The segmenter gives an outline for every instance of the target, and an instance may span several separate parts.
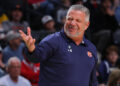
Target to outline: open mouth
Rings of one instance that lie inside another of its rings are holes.
[[[72,32],[76,30],[77,30],[77,28],[73,26],[70,25],[68,28],[69,31]]]

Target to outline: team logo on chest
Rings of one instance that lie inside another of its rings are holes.
[[[92,54],[90,51],[87,51],[87,53],[88,57],[92,58],[93,55]]]
[[[72,49],[70,45],[68,45],[68,52],[72,52]]]

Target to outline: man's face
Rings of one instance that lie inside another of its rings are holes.
[[[20,38],[16,38],[12,40],[11,39],[10,44],[15,46],[17,49],[19,47],[21,43],[21,39]]]
[[[107,56],[109,57],[107,57],[110,62],[112,63],[116,63],[116,62],[118,59],[118,54],[114,51],[113,51]]]
[[[106,0],[103,4],[104,8],[109,9],[110,9],[111,5],[111,4],[110,0]]]
[[[11,77],[13,78],[17,78],[20,74],[21,69],[21,65],[19,61],[12,61],[8,69],[8,71]]]
[[[45,24],[46,29],[51,30],[55,29],[54,28],[54,26],[55,22],[52,20],[48,22]]]
[[[89,24],[89,22],[87,22],[85,18],[86,18],[86,17],[85,13],[77,10],[71,10],[67,15],[66,22],[65,23],[64,30],[67,36],[72,37],[79,37],[79,36],[84,34],[85,30],[88,28]]]
[[[14,10],[12,13],[13,20],[18,21],[20,21],[23,15],[21,11],[19,10]]]

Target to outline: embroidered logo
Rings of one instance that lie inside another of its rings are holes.
[[[87,53],[88,57],[92,58],[91,57],[93,56],[91,52],[89,50]]]
[[[68,52],[72,52],[72,49],[70,45],[68,45]]]

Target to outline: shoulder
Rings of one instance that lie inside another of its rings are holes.
[[[109,65],[108,61],[104,60],[100,63],[99,68],[102,69],[106,69]]]
[[[90,41],[87,39],[85,39],[87,46],[91,49],[96,51],[97,50],[95,45]]]
[[[23,24],[27,26],[30,24],[26,21],[23,21]]]
[[[19,76],[19,80],[21,81],[21,84],[26,84],[26,86],[31,86],[31,85],[30,81],[23,77],[24,76]]]
[[[9,51],[10,50],[8,45],[3,49],[3,53],[5,53]]]
[[[49,47],[52,49],[56,50],[57,49],[58,49],[60,42],[61,37],[60,32],[56,32],[47,36],[40,42],[38,46],[40,47],[40,46],[48,48]]]
[[[49,35],[45,37],[42,41],[47,41],[54,40],[60,37],[60,32],[56,32],[54,33]]]
[[[56,44],[59,42],[60,36],[60,32],[56,32],[54,33],[49,35],[44,38],[40,43],[40,44],[44,43],[53,44],[51,45]]]
[[[2,24],[7,24],[11,22],[7,20],[7,21],[2,22]]]
[[[23,44],[22,42],[20,45],[20,49],[21,47],[23,49],[25,46],[24,42]]]
[[[5,83],[8,81],[8,75],[6,75],[0,78],[0,84]]]
[[[100,64],[100,66],[105,66],[105,61],[103,60]]]

